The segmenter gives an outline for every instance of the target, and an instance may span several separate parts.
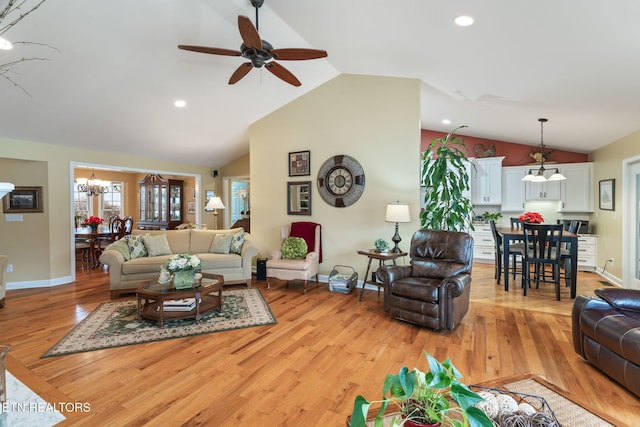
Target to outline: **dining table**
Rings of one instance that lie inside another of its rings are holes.
[[[577,280],[578,246],[578,234],[569,232],[563,230],[562,234],[561,241],[569,244],[570,268],[570,294],[571,298],[576,298]],[[507,227],[497,227],[496,230],[502,236],[503,244],[503,253],[509,254],[509,247],[512,242],[520,242],[524,241],[524,230],[522,229]],[[503,271],[508,272],[509,270],[510,256],[503,256]],[[504,274],[504,285],[505,291],[509,291],[509,274]]]
[[[76,240],[86,240],[89,244],[89,259],[91,268],[96,268],[100,264],[98,259],[99,253],[99,244],[101,240],[114,241],[114,234],[108,226],[99,225],[95,232],[89,227],[78,227],[74,229],[74,235]]]

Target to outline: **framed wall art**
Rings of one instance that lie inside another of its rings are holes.
[[[204,200],[205,211],[211,212],[214,210],[212,209],[206,209],[206,207],[208,204],[210,199],[214,197],[215,197],[215,191],[213,190],[206,190],[205,193],[205,202]]]
[[[608,179],[604,180],[599,180],[599,209],[604,210],[615,211],[615,179]]]
[[[195,214],[196,211],[195,206],[195,202],[191,202],[191,201],[187,203],[188,209],[188,213],[191,214]]]
[[[287,214],[290,215],[311,215],[311,181],[306,181],[302,182],[287,182],[287,201],[288,199]]]
[[[5,196],[3,200],[3,213],[30,213],[43,212],[42,199],[42,187],[20,187],[16,186],[14,190]]]
[[[305,176],[310,175],[310,151],[302,151],[298,152],[289,152],[289,176]]]

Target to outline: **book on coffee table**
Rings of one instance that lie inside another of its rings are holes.
[[[167,300],[163,302],[163,310],[170,311],[191,311],[196,306],[196,302],[195,298],[184,298],[186,299],[181,299]]]

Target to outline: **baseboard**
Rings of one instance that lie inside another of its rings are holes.
[[[612,284],[619,287],[622,287],[622,280],[619,278],[597,267],[595,272],[604,278]]]
[[[20,282],[7,282],[7,290],[27,289],[32,288],[43,288],[61,285],[70,283],[74,282],[71,276],[64,277],[47,280],[26,281]]]

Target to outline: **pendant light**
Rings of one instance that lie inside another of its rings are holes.
[[[541,130],[540,153],[540,160],[541,164],[536,174],[530,169],[527,175],[521,181],[538,182],[566,180],[566,177],[561,174],[558,168],[555,168],[555,172],[547,179],[544,175],[545,170],[544,165],[544,151],[543,128],[544,123],[549,120],[545,118],[539,118],[538,121],[540,122]]]

